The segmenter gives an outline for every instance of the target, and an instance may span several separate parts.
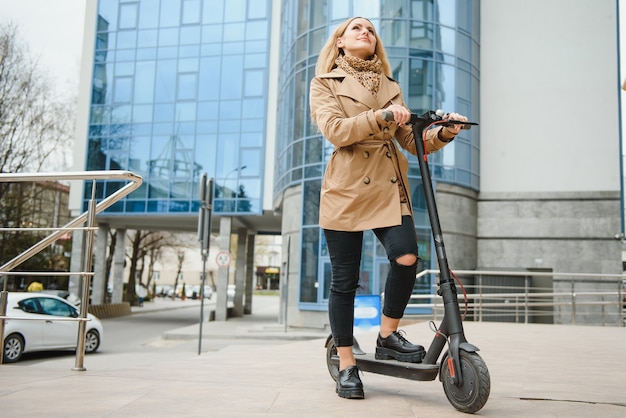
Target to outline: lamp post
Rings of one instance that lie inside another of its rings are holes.
[[[238,171],[240,171],[248,167],[246,166],[248,165],[243,165],[241,166],[233,169],[227,173],[224,179],[223,185],[224,195],[223,197],[226,197],[225,193],[227,186],[227,182],[229,178],[230,175]],[[230,198],[235,197],[236,197],[236,192],[233,188]]]

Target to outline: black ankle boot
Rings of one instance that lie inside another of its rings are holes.
[[[382,338],[379,333],[377,340],[376,347],[375,358],[384,360],[393,359],[403,362],[408,362],[417,363],[421,362],[425,354],[425,351],[423,346],[410,343],[401,332],[395,331],[386,338]]]
[[[336,391],[339,397],[351,399],[363,399],[364,397],[363,385],[359,375],[359,369],[355,366],[352,366],[340,371],[337,380],[337,384]]]

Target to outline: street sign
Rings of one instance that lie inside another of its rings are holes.
[[[230,265],[231,261],[231,256],[229,252],[225,251],[220,251],[216,256],[216,262],[219,267],[227,267]]]

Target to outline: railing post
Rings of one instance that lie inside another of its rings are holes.
[[[0,277],[3,281],[3,285],[2,290],[0,293],[0,314],[3,318],[0,321],[0,364],[4,363],[3,362],[4,348],[4,329],[5,321],[4,316],[6,316],[8,294],[7,289],[7,283],[8,279],[7,275],[0,273]]]
[[[525,297],[525,316],[524,323],[528,325],[529,315],[529,286],[530,278],[529,276],[525,276],[525,293],[524,291]]]
[[[572,324],[576,325],[576,300],[575,285],[573,279],[571,282],[571,300],[572,308],[571,306],[572,318]]]
[[[71,370],[78,371],[85,371],[84,364],[86,333],[86,322],[88,314],[90,287],[90,276],[87,272],[91,272],[92,266],[92,250],[94,238],[94,231],[96,212],[96,203],[95,198],[96,182],[94,179],[92,189],[92,195],[88,207],[87,224],[86,239],[83,246],[84,260],[84,265],[82,279],[82,294],[80,310],[80,319],[78,331],[78,337],[76,352],[75,367]]]
[[[478,319],[479,317],[479,322],[482,322],[483,318],[483,309],[482,305],[483,301],[482,286],[483,286],[482,279],[482,275],[481,273],[478,277],[479,282],[478,286],[479,302],[478,306],[479,308],[479,312]]]

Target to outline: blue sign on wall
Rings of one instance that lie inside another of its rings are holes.
[[[354,323],[355,331],[369,331],[372,329],[379,329],[381,318],[381,309],[380,304],[381,300],[380,295],[355,295],[354,316]]]

